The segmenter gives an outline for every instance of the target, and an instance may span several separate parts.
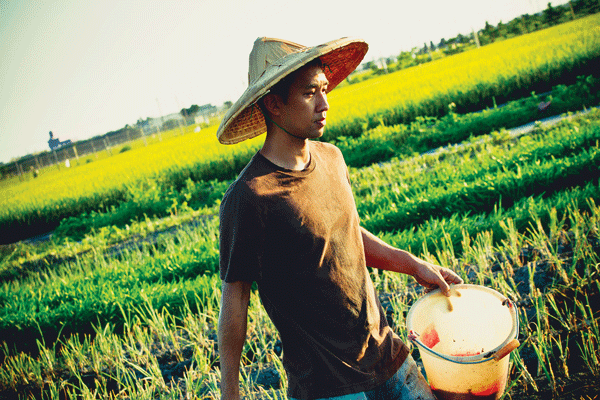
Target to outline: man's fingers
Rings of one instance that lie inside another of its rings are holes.
[[[457,274],[453,271],[448,269],[442,268],[440,272],[445,281],[450,284],[460,284],[464,283],[463,279]]]
[[[444,268],[440,268],[439,272],[440,280],[438,286],[443,294],[446,296],[451,296],[450,288],[449,284],[462,284],[463,282],[462,278],[452,271],[448,269]]]
[[[446,296],[450,296],[450,288],[448,284],[445,280],[442,279],[439,285],[439,287],[442,293]]]
[[[450,269],[433,265],[427,263],[428,266],[426,270],[427,272],[417,279],[421,285],[425,287],[425,292],[427,293],[438,288],[446,296],[450,296],[450,285],[455,284],[463,284],[463,279]]]

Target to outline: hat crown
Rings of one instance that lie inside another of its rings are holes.
[[[368,46],[362,39],[345,37],[312,47],[307,47],[291,42],[279,39],[260,37],[255,42],[249,58],[249,68],[248,72],[249,86],[227,112],[223,118],[217,131],[217,137],[222,144],[234,144],[257,136],[265,132],[267,128],[263,114],[254,109],[256,102],[266,94],[275,85],[287,76],[318,57],[326,67],[323,71],[329,81],[328,91],[332,90],[341,82],[357,67],[368,51]]]
[[[284,58],[290,54],[298,53],[308,48],[296,43],[280,39],[261,37],[255,41],[249,57],[249,74],[248,72],[249,85],[255,83],[265,72],[271,66],[282,65]]]

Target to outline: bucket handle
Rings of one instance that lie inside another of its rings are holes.
[[[511,352],[520,346],[520,341],[516,338],[514,338],[501,348],[501,349],[484,354],[482,358],[474,361],[467,361],[463,360],[463,357],[445,355],[434,350],[425,345],[419,338],[419,334],[411,330],[408,335],[408,339],[418,345],[418,347],[423,349],[433,355],[450,362],[464,364],[477,364],[486,362],[492,359],[499,361]],[[508,305],[509,308],[515,308],[515,326],[516,335],[518,338],[519,330],[519,321],[518,314],[516,311],[516,307],[510,299],[506,298],[502,303],[504,305]]]
[[[497,361],[499,361],[506,356],[511,352],[520,346],[520,343],[518,339],[513,339],[502,348],[495,353],[493,357]]]
[[[424,350],[439,358],[443,359],[450,362],[464,364],[477,364],[489,361],[490,358],[484,358],[473,361],[458,361],[458,357],[454,356],[447,356],[432,349],[426,346],[423,342],[418,339],[419,334],[413,331],[411,331],[408,336],[409,340],[417,344],[419,348]]]

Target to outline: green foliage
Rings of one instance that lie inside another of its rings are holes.
[[[536,300],[534,315],[554,317],[552,328],[523,321],[521,333],[529,339],[522,345],[539,359],[540,372],[567,364],[552,353],[569,349],[556,347],[565,334],[576,336],[587,369],[596,371],[598,329],[589,297],[597,293],[600,210],[596,205],[600,199],[600,110],[517,138],[491,135],[437,153],[350,169],[350,175],[362,224],[391,244],[412,251],[430,261],[454,268],[468,281],[489,286],[523,302]],[[65,370],[58,372],[40,360],[62,360],[66,365],[77,364],[66,376],[97,370],[100,377],[131,375],[138,382],[132,369],[150,374],[148,365],[162,357],[148,350],[147,361],[140,361],[141,350],[160,347],[187,360],[176,347],[185,342],[199,352],[187,373],[204,365],[201,376],[215,376],[213,361],[217,359],[214,341],[219,305],[218,251],[218,218],[211,215],[184,226],[169,235],[139,238],[139,226],[159,223],[149,218],[121,229],[114,225],[100,227],[82,238],[83,242],[105,235],[119,236],[124,245],[115,249],[97,243],[88,250],[22,271],[18,270],[37,248],[13,245],[0,248],[0,342],[4,342],[5,361],[0,368],[0,388],[18,392],[25,387],[38,389],[46,382],[64,382]],[[126,204],[139,203],[148,207],[155,203],[186,214],[185,203],[212,204],[214,209],[228,182],[212,181],[210,186],[190,180],[177,192],[155,180],[146,180],[143,186],[128,187]],[[265,328],[266,315],[260,306],[251,306],[249,322],[251,339],[244,350],[244,362],[251,366],[259,360],[280,361],[272,349],[277,337],[273,327]],[[399,319],[419,294],[405,276],[382,274],[373,276],[379,290],[402,299],[394,299],[393,317]],[[545,291],[536,287],[535,268],[542,259],[553,264],[545,270],[551,283]],[[116,221],[122,210],[115,208],[85,221],[87,225],[99,220]],[[54,244],[53,253],[72,254],[73,241]],[[517,282],[512,268],[529,268],[531,277]],[[560,246],[570,246],[570,261],[562,261],[554,252]],[[515,354],[516,376],[530,367]],[[536,251],[529,262],[523,250],[527,244]],[[587,325],[569,326],[574,319],[591,322]],[[130,394],[133,387],[124,383],[118,389]],[[562,297],[570,299],[575,306],[565,309]],[[383,127],[368,133],[374,136],[386,134]],[[160,324],[167,315],[172,322],[169,328]],[[401,324],[395,327],[402,338],[406,335]],[[157,366],[155,380],[165,382]],[[164,389],[161,384],[153,389],[154,395]],[[113,344],[101,346],[110,336]],[[51,351],[56,346],[61,348],[60,354]],[[357,154],[368,148],[357,146]],[[385,146],[377,150],[385,155]],[[254,293],[253,304],[259,304]]]
[[[506,239],[502,224],[509,218],[521,233],[536,219],[548,224],[552,219],[552,211],[564,213],[575,204],[581,210],[590,199],[600,201],[600,151],[597,144],[600,140],[600,111],[588,116],[514,140],[497,141],[490,137],[485,142],[468,144],[451,152],[417,157],[405,162],[394,162],[350,171],[360,217],[364,226],[392,243],[408,249],[433,249],[440,245],[441,237],[451,243],[456,257],[460,257],[463,235],[475,236],[486,231],[492,232],[496,244]],[[199,225],[185,229],[173,237],[122,250],[117,256],[105,257],[93,251],[24,279],[9,279],[0,292],[0,337],[11,342],[24,338],[39,338],[38,329],[50,340],[60,332],[91,332],[93,323],[123,325],[122,309],[131,310],[149,299],[158,307],[165,307],[176,316],[184,298],[190,299],[197,290],[209,291],[208,283],[199,283],[203,276],[213,276],[218,269],[218,218],[201,219]],[[130,188],[131,203],[168,205],[159,189],[148,182],[148,186]],[[205,189],[190,181],[182,194],[184,203]],[[214,193],[209,192],[202,202],[220,196],[227,184],[214,182]],[[96,219],[117,217],[116,209],[114,215],[94,215]],[[98,233],[117,227],[100,227]],[[7,257],[19,249],[7,250]]]
[[[441,118],[417,117],[416,121],[408,125],[380,126],[366,132],[359,137],[339,137],[334,142],[342,151],[349,166],[361,167],[391,159],[393,157],[406,157],[429,151],[438,147],[455,144],[471,138],[523,125],[535,119],[576,110],[600,102],[600,78],[588,77],[578,77],[577,83],[569,86],[559,84],[548,96],[541,98],[536,95],[477,113],[462,115],[457,114],[451,110],[447,115]],[[539,103],[544,100],[552,101],[542,113],[539,109]]]
[[[92,212],[64,219],[57,228],[54,233],[57,237],[75,240],[80,240],[93,231],[98,231],[103,227],[115,226],[121,228],[144,217],[161,218],[166,216],[212,206],[221,199],[230,182],[214,180],[209,182],[202,182],[197,183],[188,178],[183,187],[176,191],[171,187],[162,187],[158,181],[149,179],[138,185],[128,187],[126,198],[119,206],[113,206],[105,212]]]
[[[546,197],[571,187],[583,186],[588,182],[595,182],[600,176],[599,154],[596,142],[600,140],[600,127],[597,121],[583,127],[567,124],[553,129],[548,133],[525,137],[515,141],[494,144],[492,137],[489,144],[474,144],[460,149],[453,153],[419,158],[419,165],[414,161],[392,167],[373,167],[362,172],[359,181],[367,184],[356,189],[359,214],[363,216],[363,225],[376,232],[391,231],[420,225],[433,216],[439,218],[448,217],[456,213],[463,214],[472,212],[488,213],[499,207],[509,208],[517,201],[523,198],[542,196]],[[375,181],[381,185],[381,178],[369,177],[367,170],[379,175],[385,170],[387,186],[377,187],[375,191],[369,189],[368,182]]]
[[[122,310],[133,310],[149,298],[157,308],[165,307],[173,312],[181,308],[186,299],[193,308],[202,311],[203,306],[197,303],[196,294],[201,294],[201,298],[208,298],[206,291],[210,290],[209,282],[214,282],[213,276],[218,269],[218,248],[215,244],[217,225],[215,220],[206,220],[205,223],[181,232],[177,235],[151,246],[147,245],[136,251],[129,250],[122,253],[119,258],[108,259],[94,254],[82,258],[28,282],[16,283],[0,290],[0,340],[19,346],[25,346],[24,350],[35,343],[35,339],[55,340],[60,331],[65,335],[73,333],[92,333],[94,324],[114,323],[118,328],[124,325]],[[20,298],[20,303],[12,303],[13,298]],[[31,287],[39,287],[34,292]]]

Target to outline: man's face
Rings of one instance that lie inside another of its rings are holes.
[[[295,80],[290,87],[288,99],[287,103],[280,102],[281,120],[282,127],[294,136],[308,139],[317,138],[323,135],[326,122],[326,113],[329,108],[326,92],[328,85],[328,80],[320,67],[312,66],[300,70]]]

